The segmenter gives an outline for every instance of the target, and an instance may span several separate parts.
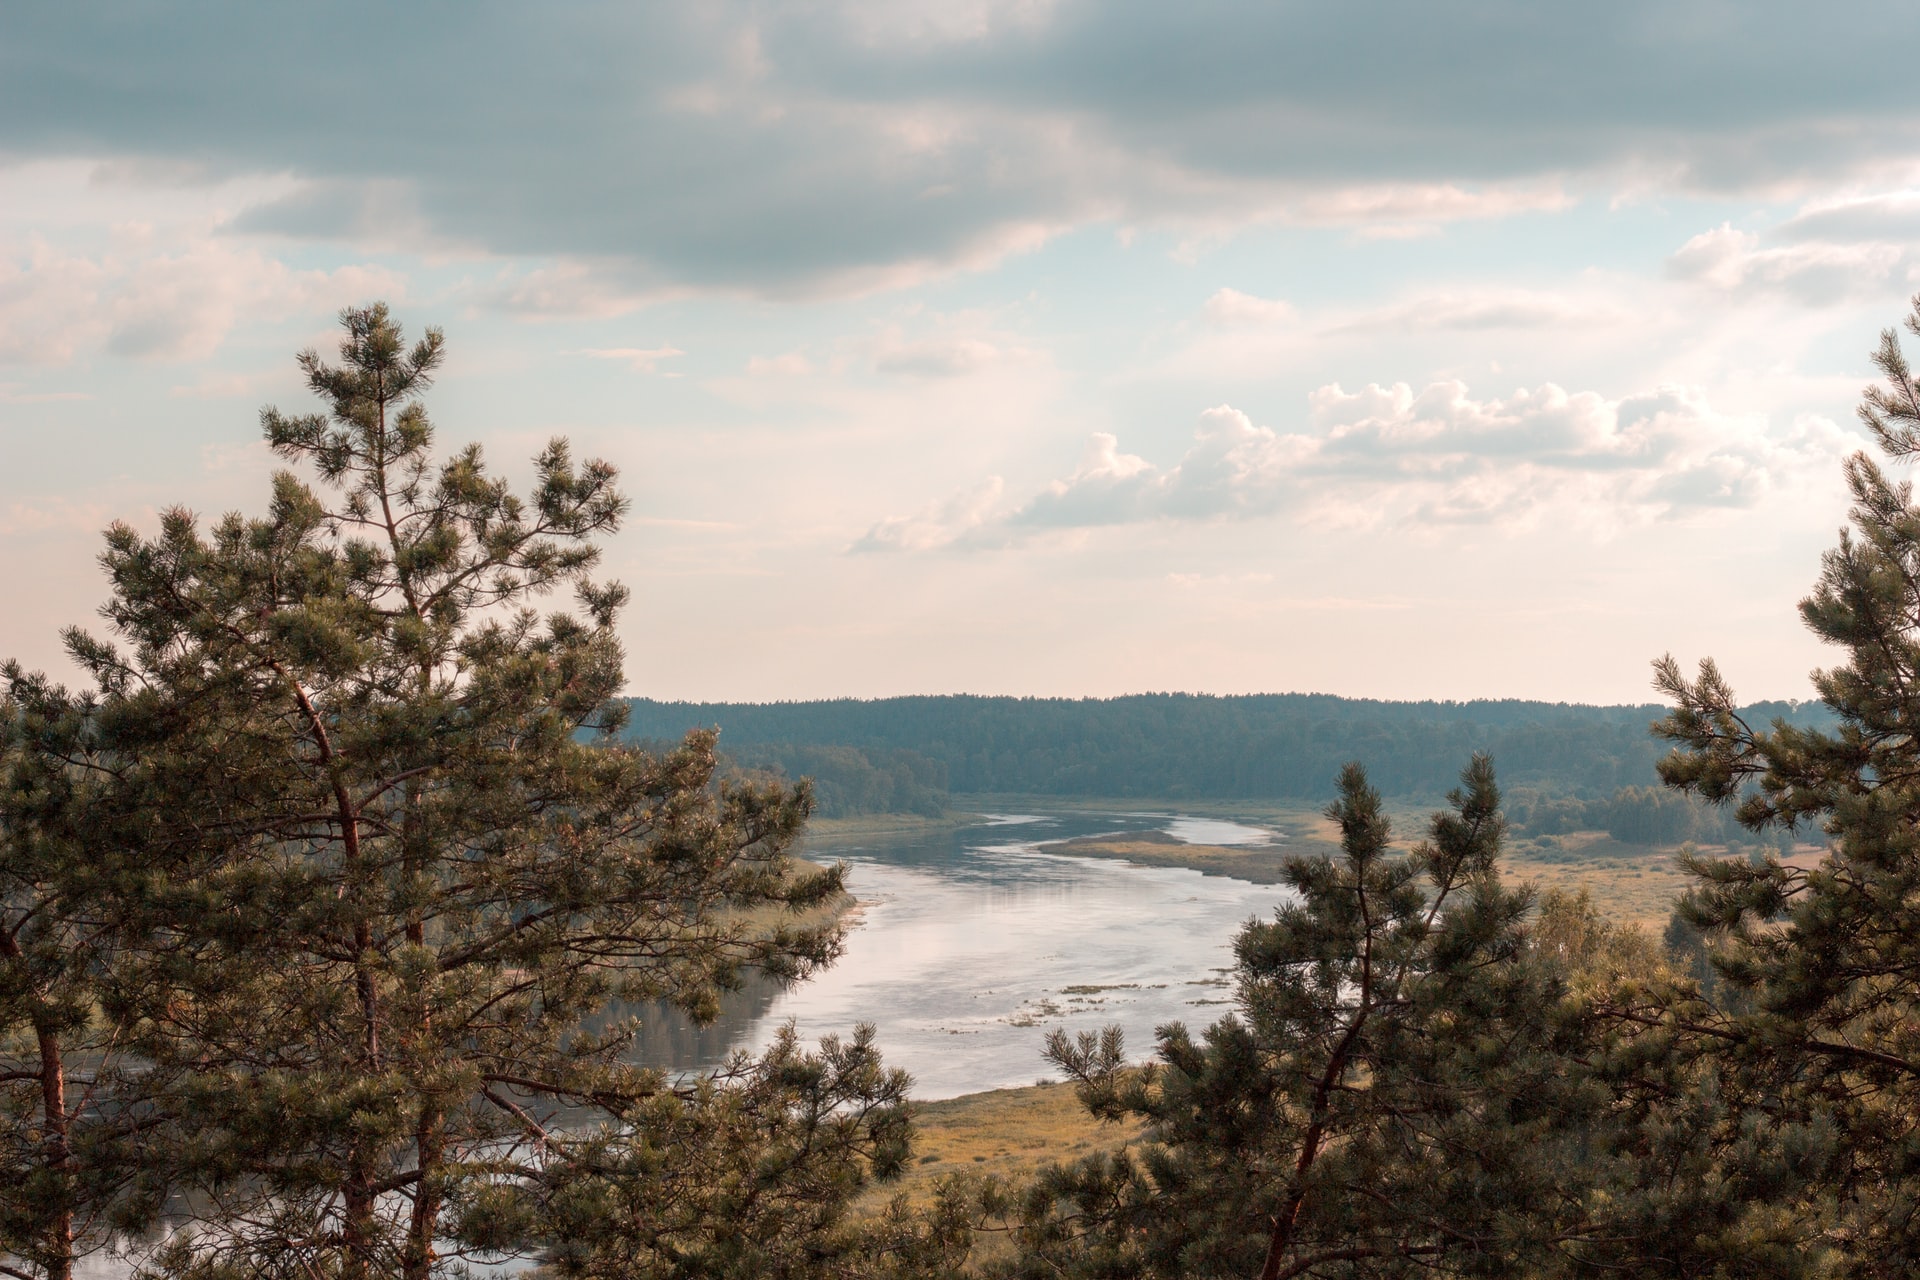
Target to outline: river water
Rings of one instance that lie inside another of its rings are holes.
[[[1230,878],[1048,851],[1047,843],[1108,832],[1158,830],[1190,843],[1255,845],[1275,838],[1262,829],[1176,813],[1003,813],[957,830],[811,840],[808,857],[849,863],[849,888],[861,904],[843,955],[833,967],[793,989],[752,992],[697,1044],[683,1044],[669,1054],[676,1069],[713,1066],[726,1044],[757,1049],[790,1018],[806,1040],[873,1021],[886,1060],[913,1073],[916,1096],[929,1099],[1031,1083],[1052,1073],[1040,1050],[1048,1031],[1123,1027],[1131,1056],[1147,1056],[1156,1026],[1177,1020],[1201,1027],[1228,1011],[1232,937],[1250,916],[1270,914],[1285,890]]]

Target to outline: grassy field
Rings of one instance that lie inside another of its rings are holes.
[[[808,821],[803,844],[826,840],[838,840],[852,837],[952,830],[979,822],[979,812],[954,810],[937,817],[914,814],[872,814],[841,818],[813,818]]]
[[[1014,1181],[1046,1163],[1071,1160],[1093,1151],[1124,1145],[1138,1135],[1137,1127],[1104,1123],[1089,1117],[1079,1103],[1073,1087],[1063,1083],[1044,1083],[1022,1088],[997,1090],[915,1105],[916,1142],[914,1160],[902,1181],[871,1193],[886,1198],[903,1190],[916,1199],[930,1194],[934,1181],[954,1171],[987,1174]]]
[[[1600,913],[1615,922],[1636,925],[1658,937],[1668,923],[1677,899],[1691,886],[1677,864],[1677,848],[1660,849],[1616,842],[1602,832],[1580,832],[1511,843],[1505,861],[1505,875],[1510,879],[1531,882],[1542,891],[1557,889],[1575,892],[1586,888]],[[1717,848],[1702,848],[1701,852],[1710,855],[1720,852]]]

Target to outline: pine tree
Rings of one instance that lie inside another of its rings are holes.
[[[1727,681],[1709,660],[1690,681],[1670,656],[1656,664],[1656,684],[1676,705],[1659,729],[1678,746],[1659,768],[1667,784],[1737,810],[1741,823],[1757,832],[1824,832],[1829,846],[1817,865],[1778,858],[1692,861],[1696,886],[1682,907],[1686,919],[1715,938],[1714,965],[1738,1000],[1724,1017],[1695,1017],[1683,1027],[1715,1052],[1780,1141],[1806,1149],[1808,1179],[1784,1200],[1804,1213],[1824,1205],[1832,1217],[1824,1240],[1848,1275],[1905,1276],[1920,1271],[1920,841],[1920,518],[1911,489],[1863,451],[1846,462],[1852,526],[1824,558],[1818,583],[1799,611],[1808,628],[1846,655],[1840,665],[1814,672],[1815,689],[1839,719],[1834,730],[1752,725],[1739,714]],[[1887,330],[1873,359],[1887,382],[1867,390],[1859,414],[1888,458],[1899,461],[1920,453],[1920,392],[1894,330]],[[1920,335],[1920,297],[1905,327]]]
[[[1120,1277],[1522,1274],[1588,1234],[1581,1164],[1567,1154],[1585,1116],[1605,1101],[1563,1070],[1556,1043],[1560,986],[1553,969],[1534,963],[1525,929],[1531,894],[1502,886],[1496,869],[1503,828],[1491,763],[1477,757],[1415,851],[1396,855],[1380,800],[1356,764],[1340,776],[1340,798],[1327,812],[1341,830],[1341,856],[1292,859],[1285,880],[1296,896],[1267,921],[1251,922],[1236,940],[1238,1010],[1196,1040],[1179,1024],[1161,1029],[1155,1063],[1129,1067],[1119,1032],[1051,1040],[1050,1056],[1074,1078],[1094,1115],[1147,1121],[1145,1144],[1048,1172],[1025,1198],[1020,1274]]]
[[[301,417],[263,411],[268,443],[318,476],[318,488],[280,472],[266,514],[202,523],[186,510],[168,511],[151,539],[118,524],[107,535],[109,640],[70,631],[67,647],[99,686],[88,725],[113,781],[80,815],[100,901],[109,903],[119,949],[98,1005],[167,1084],[152,1113],[174,1119],[164,1176],[205,1209],[160,1261],[181,1273],[426,1278],[459,1253],[466,1208],[499,1187],[539,1183],[557,1115],[574,1128],[636,1115],[677,1087],[621,1059],[632,1026],[591,1022],[615,1000],[669,999],[704,1015],[747,966],[794,978],[836,955],[841,872],[803,867],[788,852],[809,810],[805,788],[717,782],[711,732],[658,756],[617,744],[623,659],[613,628],[626,591],[587,577],[627,507],[608,464],[575,465],[563,440],[539,453],[531,497],[519,499],[471,446],[436,464],[422,396],[444,354],[438,330],[409,347],[384,305],[344,312],[340,365],[305,352],[299,362],[326,411]],[[539,616],[532,602],[570,584],[580,610]],[[476,1249],[511,1252],[539,1242],[481,1233]]]
[[[726,1067],[687,1092],[663,1094],[627,1114],[620,1129],[575,1139],[556,1134],[540,1176],[512,1186],[497,1185],[468,1205],[472,1233],[503,1230],[546,1241],[547,1270],[567,1280],[735,1280],[773,1276],[932,1280],[959,1273],[972,1247],[973,1199],[960,1187],[941,1187],[931,1204],[913,1205],[898,1196],[891,1205],[856,1215],[853,1204],[876,1178],[896,1175],[909,1155],[908,1077],[881,1064],[870,1026],[861,1026],[849,1041],[828,1036],[817,1053],[804,1052],[788,1026],[758,1060],[738,1052]]]
[[[8,691],[0,706],[0,1273],[69,1280],[76,1258],[100,1242],[92,1221],[105,1204],[94,1196],[106,1171],[104,1136],[94,1104],[102,1085],[118,1076],[121,1064],[94,1005],[93,980],[111,945],[110,932],[88,907],[84,869],[57,821],[89,779],[70,765],[83,763],[82,710],[64,692],[9,665],[2,673]]]

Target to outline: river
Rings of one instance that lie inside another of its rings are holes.
[[[843,955],[833,967],[792,989],[749,991],[697,1045],[687,1040],[665,1054],[679,1070],[712,1066],[727,1044],[757,1049],[790,1019],[808,1040],[870,1020],[887,1060],[915,1076],[915,1096],[928,1099],[1033,1083],[1051,1072],[1040,1051],[1048,1031],[1122,1026],[1132,1055],[1146,1056],[1156,1027],[1173,1020],[1204,1027],[1230,1008],[1231,941],[1244,920],[1271,912],[1285,890],[1230,878],[1048,851],[1049,842],[1118,831],[1158,830],[1190,843],[1254,844],[1274,838],[1257,827],[1172,813],[1059,813],[991,814],[976,824],[954,829],[809,840],[808,857],[849,864],[849,887],[860,903]]]

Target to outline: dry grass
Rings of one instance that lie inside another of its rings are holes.
[[[1078,856],[1120,859],[1140,865],[1184,867],[1211,874],[1235,877],[1263,884],[1278,883],[1285,860],[1300,851],[1294,843],[1254,846],[1215,846],[1184,843],[1162,832],[1149,831],[1107,836],[1092,836],[1046,844],[1047,851]]]
[[[1669,921],[1676,901],[1692,884],[1677,865],[1677,849],[1622,844],[1599,832],[1579,832],[1536,841],[1515,842],[1509,849],[1502,867],[1507,880],[1531,882],[1541,890],[1588,891],[1599,914],[1612,922],[1641,926],[1658,937]]]
[[[869,1198],[880,1203],[903,1191],[913,1200],[930,1197],[935,1181],[943,1175],[961,1172],[992,1175],[1016,1183],[1047,1163],[1070,1161],[1097,1150],[1121,1147],[1138,1136],[1139,1126],[1103,1123],[1087,1115],[1071,1085],[1056,1083],[978,1093],[945,1100],[914,1103],[916,1137],[913,1160],[901,1181],[869,1191]]]

